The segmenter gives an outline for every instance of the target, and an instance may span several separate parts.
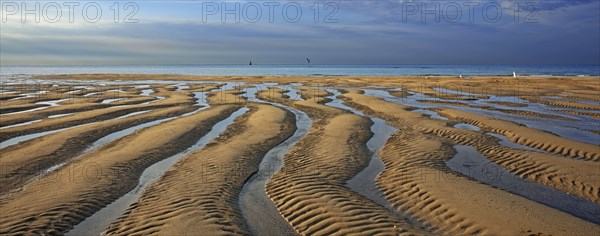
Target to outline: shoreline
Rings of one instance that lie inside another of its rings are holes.
[[[231,82],[243,84],[260,83],[277,83],[287,85],[302,83],[312,86],[332,85],[339,86],[349,86],[365,88],[389,87],[402,89],[412,86],[423,86],[418,84],[432,85],[431,83],[446,85],[446,89],[453,86],[469,86],[476,83],[475,87],[503,85],[514,86],[515,82],[520,86],[542,86],[539,81],[551,83],[564,81],[594,82],[600,88],[600,76],[475,76],[380,76],[376,75],[370,76],[207,76],[185,75],[155,74],[57,74],[55,75],[28,75],[27,77],[5,78],[0,79],[2,86],[14,84],[48,84],[54,81],[81,83],[93,81],[117,85],[130,83],[147,84],[180,82],[182,83]]]
[[[519,77],[532,76],[538,77],[559,76],[600,76],[600,64],[577,64],[573,65],[567,64],[542,65],[516,64],[304,64],[257,64],[251,65],[243,64],[185,64],[151,65],[140,64],[128,65],[0,65],[3,71],[0,76],[23,75],[50,75],[73,74],[128,74],[145,75],[158,74],[173,76],[296,76],[313,77],[362,76],[456,76],[512,76],[516,73]]]
[[[128,73],[84,73],[82,74],[15,74],[9,76],[29,76],[33,79],[85,79],[83,77],[110,76],[127,77],[136,77],[136,80],[140,80],[139,76],[143,79],[157,80],[157,77],[161,77],[165,76],[182,78],[184,80],[199,80],[216,79],[251,78],[329,78],[352,77],[381,78],[419,78],[423,77],[428,78],[459,78],[464,77],[461,79],[486,78],[532,78],[596,78],[600,79],[600,75],[518,75],[515,77],[512,75],[469,75],[465,74],[461,75],[429,75],[425,74],[421,75],[313,75],[232,75],[195,75],[179,74],[141,73],[130,74]],[[44,78],[49,76],[53,78]]]

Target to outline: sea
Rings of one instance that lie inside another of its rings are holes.
[[[600,76],[600,64],[596,65],[429,65],[425,64],[415,65],[315,65],[311,64],[297,65],[258,65],[253,65],[88,65],[66,66],[47,65],[43,66],[5,65],[0,65],[0,78],[7,79],[17,76],[67,74],[161,74],[184,75],[222,76],[510,76],[514,73],[519,76]]]

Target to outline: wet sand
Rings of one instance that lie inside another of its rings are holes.
[[[45,85],[38,91],[8,84],[0,100],[0,234],[63,234],[76,227],[70,234],[103,233],[113,235],[151,234],[166,235],[349,235],[431,235],[598,235],[600,229],[600,77],[426,77],[216,77],[161,75],[57,75],[32,77]],[[311,119],[305,127],[296,127],[298,119]],[[308,117],[299,117],[295,109]],[[277,153],[274,160],[267,153]]]

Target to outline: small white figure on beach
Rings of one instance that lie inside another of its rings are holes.
[[[517,76],[516,72],[513,71],[513,77],[516,78]]]

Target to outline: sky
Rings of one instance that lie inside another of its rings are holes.
[[[362,1],[358,0],[330,1],[85,1],[2,1],[0,28],[0,65],[81,65],[188,64],[246,64],[251,61],[256,64],[304,64],[309,57],[313,64],[590,64],[600,64],[600,0],[484,0],[456,1],[384,0]]]

